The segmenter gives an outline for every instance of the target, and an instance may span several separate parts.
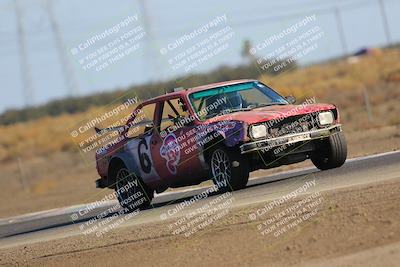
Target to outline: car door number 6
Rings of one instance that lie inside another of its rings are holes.
[[[143,139],[139,142],[138,149],[138,155],[141,167],[143,171],[143,172],[147,173],[147,174],[151,172],[152,165],[148,152],[149,152],[149,148],[147,144],[145,139]]]

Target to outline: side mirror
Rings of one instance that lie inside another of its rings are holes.
[[[296,98],[294,96],[290,95],[285,97],[287,101],[291,104],[295,104],[296,102]]]

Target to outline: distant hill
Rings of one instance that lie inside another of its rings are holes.
[[[167,89],[179,86],[189,87],[194,85],[239,78],[257,78],[271,86],[283,95],[294,95],[300,103],[307,98],[315,98],[317,102],[325,102],[332,103],[338,106],[345,131],[357,131],[391,125],[400,125],[400,107],[399,103],[400,95],[400,49],[386,49],[380,52],[359,57],[294,69],[277,75],[260,74],[259,69],[249,66],[245,66],[234,68],[222,67],[211,74],[193,75],[180,82],[172,81],[132,87],[127,90],[94,95],[80,98],[55,101],[37,108],[15,111],[14,116],[6,117],[10,112],[2,115],[3,122],[12,125],[0,125],[0,162],[13,161],[20,157],[26,159],[42,157],[48,159],[58,153],[77,153],[78,149],[75,139],[71,138],[70,132],[82,123],[92,119],[110,109],[109,104],[114,105],[127,96],[131,97],[136,94],[127,94],[128,91],[136,90],[139,95],[145,98],[163,93]],[[367,95],[372,116],[368,116],[366,101]],[[109,123],[105,122],[98,126],[107,127]],[[94,135],[94,129],[86,133]]]
[[[0,115],[0,125],[9,125],[14,123],[27,121],[47,116],[57,116],[63,114],[73,114],[83,112],[93,107],[106,105],[116,101],[121,103],[126,100],[124,96],[128,96],[133,94],[137,95],[140,99],[147,99],[165,93],[165,91],[178,87],[191,87],[209,83],[217,82],[235,79],[250,78],[258,78],[259,72],[255,64],[243,65],[245,66],[229,67],[223,66],[208,73],[200,74],[194,74],[167,81],[133,86],[123,90],[116,90],[112,92],[98,93],[87,96],[79,97],[74,97],[52,101],[46,104],[34,107],[8,110]],[[279,74],[279,72],[273,72],[272,69],[268,72],[273,75]],[[296,63],[292,62],[291,70],[296,67]]]

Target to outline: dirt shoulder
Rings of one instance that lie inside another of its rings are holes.
[[[285,203],[273,212],[251,221],[248,216],[266,204],[231,210],[228,214],[204,229],[188,237],[172,234],[167,227],[168,223],[157,223],[116,229],[99,238],[93,235],[68,238],[22,246],[0,251],[0,264],[59,265],[64,266],[73,264],[102,266],[120,264],[126,265],[139,264],[146,266],[185,266],[189,264],[195,266],[269,266],[323,264],[328,260],[333,267],[335,263],[351,263],[351,265],[362,265],[364,255],[373,253],[379,261],[379,266],[391,266],[394,257],[399,257],[400,231],[400,212],[398,208],[400,204],[400,177],[394,180],[320,193],[322,200],[316,214],[278,236],[260,234],[259,225],[280,212],[300,202],[304,198]],[[308,210],[302,213],[307,216]]]

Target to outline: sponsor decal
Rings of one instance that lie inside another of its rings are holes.
[[[176,137],[174,133],[170,133],[164,138],[163,143],[160,149],[160,155],[166,160],[166,164],[167,168],[171,174],[176,175],[177,173],[177,166],[180,160],[180,149],[177,138]]]

